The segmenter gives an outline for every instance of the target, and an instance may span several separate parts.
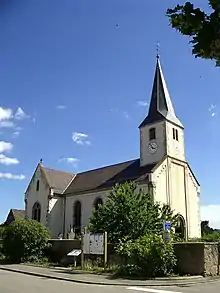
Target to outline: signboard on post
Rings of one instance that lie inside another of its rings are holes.
[[[103,255],[104,253],[104,234],[85,234],[84,237],[83,250],[84,254],[88,254]]]
[[[172,227],[172,223],[169,221],[167,221],[163,223],[163,237],[165,246],[169,241],[170,239],[170,232]]]
[[[82,251],[80,250],[76,250],[78,249],[74,250],[73,250],[66,255],[69,256],[79,256],[80,255]]]
[[[169,221],[167,221],[163,223],[163,230],[165,231],[169,230],[170,231],[172,227],[172,223]]]

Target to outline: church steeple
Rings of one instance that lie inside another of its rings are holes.
[[[152,92],[148,115],[140,125],[139,127],[142,127],[149,124],[161,121],[162,120],[166,120],[178,126],[183,128],[183,126],[179,119],[177,117],[175,113],[167,87],[161,66],[160,61],[159,55],[157,52],[157,57],[155,74],[154,79]]]

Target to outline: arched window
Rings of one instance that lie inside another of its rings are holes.
[[[33,205],[32,212],[32,219],[37,221],[40,222],[41,218],[41,206],[39,202],[37,202]]]
[[[178,215],[177,224],[175,228],[175,234],[176,234],[180,237],[178,238],[185,239],[186,235],[185,226],[185,220],[183,216],[182,215]]]
[[[99,206],[103,206],[103,202],[101,198],[96,198],[94,202],[94,208],[97,210]]]
[[[73,225],[76,233],[79,233],[81,230],[81,205],[80,201],[76,201],[74,204],[73,217]]]

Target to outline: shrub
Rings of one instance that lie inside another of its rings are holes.
[[[220,240],[220,233],[217,232],[213,233],[205,234],[203,235],[201,240],[204,242],[219,242]]]
[[[0,227],[0,239],[2,239],[5,227],[1,226]]]
[[[50,237],[49,231],[41,224],[36,221],[32,220],[22,220],[24,219],[15,221],[6,228],[3,235],[3,249],[5,257],[10,261],[13,262],[36,261],[40,259],[44,256],[44,251],[49,247],[48,240]]]
[[[130,241],[120,242],[117,248],[117,252],[121,255],[126,262],[122,268],[123,270],[123,274],[125,273],[128,275],[136,275],[148,277],[156,277],[163,276],[171,274],[174,270],[176,265],[176,258],[174,252],[173,246],[171,240],[165,247],[162,236],[151,234],[140,238],[134,242]]]

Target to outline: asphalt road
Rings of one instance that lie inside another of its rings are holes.
[[[0,293],[61,293],[102,293],[136,293],[140,292],[157,293],[205,293],[220,293],[220,281],[216,281],[208,283],[195,285],[188,287],[162,287],[158,288],[154,287],[122,287],[108,286],[88,285],[72,283],[72,282],[54,280],[46,278],[36,277],[17,273],[9,272],[4,271],[0,270]]]

